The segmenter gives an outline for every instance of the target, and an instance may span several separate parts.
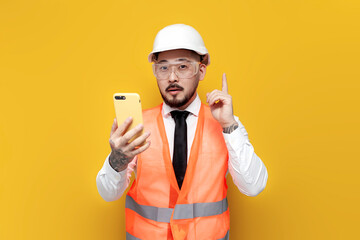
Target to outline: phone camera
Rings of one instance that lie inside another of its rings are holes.
[[[127,98],[124,96],[115,96],[115,99],[118,100],[124,100]]]

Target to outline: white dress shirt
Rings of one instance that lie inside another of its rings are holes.
[[[248,196],[256,196],[265,188],[268,176],[266,168],[260,158],[255,154],[254,149],[249,141],[247,132],[244,127],[236,116],[234,116],[239,126],[236,130],[229,134],[223,133],[226,145],[229,152],[228,170],[232,177],[235,184],[242,193]],[[119,199],[130,183],[130,178],[133,171],[136,177],[136,164],[137,158],[135,157],[125,170],[118,172],[113,169],[109,163],[109,154],[102,168],[97,175],[96,181],[98,190],[103,199],[107,201],[113,201]],[[199,111],[201,106],[201,102],[198,94],[196,98],[185,110],[191,112],[186,120],[187,124],[187,129],[188,159],[189,159],[191,147],[194,139],[197,125]],[[171,116],[170,112],[177,109],[171,107],[164,103],[162,109],[162,114],[166,133],[169,145],[170,155],[172,161],[173,153],[174,136],[175,126],[175,121]]]

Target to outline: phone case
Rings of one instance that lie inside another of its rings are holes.
[[[142,112],[141,102],[140,97],[137,93],[116,93],[113,95],[116,117],[118,126],[119,126],[124,123],[124,122],[127,118],[131,116],[133,118],[133,122],[132,123],[127,130],[128,131],[132,129],[138,125],[143,123]],[[143,131],[135,135],[129,142],[133,142],[132,141],[143,133]],[[145,142],[141,144],[141,145],[145,143]]]

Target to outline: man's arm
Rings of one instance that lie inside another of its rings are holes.
[[[109,158],[110,154],[106,159],[102,168],[99,172],[96,178],[96,182],[98,191],[102,198],[106,201],[114,201],[120,198],[124,192],[127,188],[130,182],[130,178],[132,173],[136,167],[136,163],[137,159],[136,157],[128,164],[126,169],[122,171],[118,172],[112,168],[109,162]]]
[[[140,124],[127,132],[127,130],[132,122],[132,118],[128,117],[119,127],[115,117],[111,130],[109,142],[112,150],[98,174],[96,180],[99,193],[105,201],[114,201],[121,197],[124,191],[127,187],[129,185],[131,174],[136,166],[136,156],[147,149],[150,145],[149,141],[145,142],[141,147],[141,144],[150,136],[150,132],[146,132],[129,143],[132,138],[143,129],[143,125]]]
[[[228,93],[228,88],[226,74],[224,73],[222,77],[222,90],[214,90],[206,95],[213,117],[218,121],[223,129],[223,133],[229,154],[229,170],[235,183],[241,192],[249,196],[256,196],[263,190],[266,184],[268,175],[267,176],[267,171],[265,166],[255,153],[253,147],[249,141],[246,130],[237,117],[233,115],[232,97]]]
[[[232,177],[235,184],[242,193],[248,196],[257,196],[261,192],[262,192],[266,185],[268,176],[267,170],[264,164],[259,157],[255,154],[254,149],[249,140],[247,132],[237,117],[235,117],[236,123],[232,126],[227,129],[223,129],[223,133],[226,144],[228,149],[229,155],[229,171]]]

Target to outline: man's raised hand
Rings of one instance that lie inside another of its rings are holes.
[[[222,80],[222,89],[221,91],[216,89],[211,92],[206,94],[207,99],[207,103],[209,104],[213,117],[218,121],[224,130],[234,125],[235,124],[237,124],[233,115],[233,111],[232,98],[228,93],[228,88],[226,75],[227,74],[223,73]]]

